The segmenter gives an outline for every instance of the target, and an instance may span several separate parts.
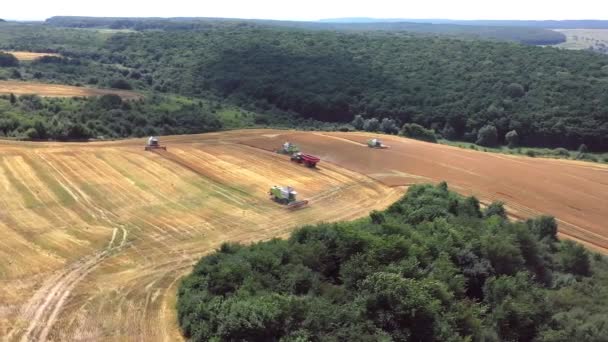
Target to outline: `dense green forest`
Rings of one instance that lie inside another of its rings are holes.
[[[517,130],[522,145],[577,148],[583,142],[592,150],[608,150],[608,57],[585,52],[567,51],[514,44],[383,34],[348,34],[272,29],[223,29],[209,32],[185,32],[145,33],[137,35],[117,35],[108,40],[107,46],[121,63],[134,68],[145,68],[162,81],[154,87],[160,91],[175,91],[193,96],[211,91],[242,105],[252,105],[263,110],[274,108],[325,121],[351,121],[354,115],[392,117],[402,123],[413,122],[438,131],[448,125],[454,130],[454,139],[476,141],[478,130],[490,123],[497,128],[499,141],[503,143],[506,132]]]
[[[81,17],[53,17],[46,20],[47,24],[59,27],[86,28],[131,29],[139,31],[156,29],[171,30],[196,30],[207,29],[224,25],[237,25],[241,27],[279,27],[318,30],[326,30],[358,32],[383,31],[446,35],[456,37],[471,39],[475,38],[518,42],[534,45],[551,45],[565,42],[566,37],[561,33],[543,28],[498,26],[494,25],[464,25],[429,23],[395,22],[336,23],[332,22],[313,22],[291,21],[229,19],[207,18],[103,18]]]
[[[101,138],[105,139],[136,136],[200,133],[219,130],[223,127],[222,114],[228,110],[218,103],[198,101],[184,98],[155,95],[144,100],[132,101],[124,101],[117,95],[107,95],[97,98],[43,98],[32,95],[16,97],[10,96],[0,96],[0,137],[9,137],[32,140],[84,140],[92,138]],[[233,114],[246,116],[247,113],[238,111]]]
[[[508,222],[502,203],[495,203],[482,210],[475,197],[463,198],[449,191],[446,183],[437,186],[419,185],[411,187],[407,195],[383,212],[372,212],[369,217],[358,221],[305,227],[294,232],[288,240],[273,240],[248,246],[225,244],[216,252],[203,258],[183,281],[179,289],[177,306],[179,322],[186,336],[195,341],[546,341],[604,341],[608,335],[608,262],[604,256],[589,253],[585,248],[570,241],[560,241],[556,238],[557,226],[553,217],[541,217],[523,222]]]
[[[0,31],[0,49],[60,52],[65,57],[0,68],[0,78],[11,78],[103,87],[126,87],[153,93],[177,94],[195,99],[214,99],[263,114],[257,124],[275,124],[270,118],[302,118],[330,122],[351,122],[355,115],[393,119],[397,126],[415,123],[455,140],[477,142],[482,128],[490,125],[496,129],[496,144],[506,144],[506,134],[515,130],[520,145],[576,149],[583,143],[592,151],[608,151],[608,57],[583,51],[568,51],[510,43],[448,38],[401,32],[343,32],[277,27],[252,23],[212,20],[203,28],[184,30],[129,31],[61,28],[49,26],[6,23]]]

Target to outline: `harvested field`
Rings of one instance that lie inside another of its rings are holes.
[[[60,54],[52,53],[41,53],[22,51],[1,51],[3,52],[11,54],[15,56],[18,60],[23,61],[32,61],[45,56],[54,56],[58,57],[62,56]]]
[[[0,143],[0,237],[0,289],[0,336],[7,336],[9,340],[117,340],[176,340],[180,338],[174,311],[175,290],[180,277],[189,271],[194,262],[226,241],[249,242],[287,235],[294,227],[315,222],[352,219],[366,215],[372,209],[382,209],[402,195],[404,189],[388,187],[370,178],[328,163],[315,170],[304,168],[279,155],[221,139],[221,135],[210,135],[180,142],[184,137],[166,138],[167,152],[143,152],[143,140],[87,144],[38,144]],[[268,199],[267,190],[276,183],[295,186],[302,199],[310,200],[310,207],[292,211]]]
[[[133,91],[110,89],[101,89],[54,84],[39,83],[35,82],[7,81],[0,80],[0,94],[8,94],[12,93],[16,95],[26,95],[33,94],[45,97],[87,97],[100,96],[110,94],[118,95],[127,100],[135,100],[144,97],[140,94]]]
[[[604,226],[608,215],[608,167],[598,164],[497,155],[387,136],[388,150],[371,150],[363,144],[369,135],[358,133],[320,133],[268,130],[246,130],[199,135],[166,137],[160,142],[168,147],[167,152],[143,152],[143,139],[81,144],[1,142],[0,150],[0,250],[0,282],[0,336],[8,336],[8,340],[166,340],[180,340],[174,312],[175,291],[180,277],[189,271],[194,262],[226,241],[250,242],[286,235],[296,226],[324,221],[352,219],[366,215],[371,210],[384,208],[401,196],[409,184],[447,180],[452,188],[464,194],[475,194],[486,202],[498,199],[506,201],[511,215],[524,218],[544,212],[558,216],[561,235],[579,240],[599,250],[608,251],[608,227]],[[292,185],[299,191],[301,198],[310,200],[310,207],[291,212],[268,199],[267,189],[274,184]],[[299,144],[302,150],[323,158],[317,169],[307,169],[274,152],[285,140]]]

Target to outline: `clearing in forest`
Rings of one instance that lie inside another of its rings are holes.
[[[23,51],[0,51],[1,52],[8,53],[14,55],[18,60],[23,61],[32,61],[40,58],[46,56],[52,56],[59,57],[62,55],[55,53],[42,53]]]
[[[110,94],[114,94],[120,96],[124,99],[129,100],[134,100],[142,98],[144,96],[134,91],[111,89],[103,89],[71,86],[58,84],[53,84],[33,82],[28,82],[9,80],[0,80],[0,94],[30,95],[31,94],[46,97],[89,97],[100,96]]]

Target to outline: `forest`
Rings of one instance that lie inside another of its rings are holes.
[[[323,21],[315,22],[264,20],[228,19],[208,18],[103,18],[81,17],[53,17],[46,20],[46,24],[59,27],[86,28],[129,29],[138,31],[159,29],[166,30],[198,30],[227,25],[237,25],[241,27],[278,27],[314,30],[323,30],[360,32],[379,31],[402,32],[443,35],[468,39],[482,39],[518,42],[533,45],[552,45],[565,42],[565,36],[561,33],[544,28],[499,26],[495,25],[459,25],[448,23],[379,22],[352,23],[346,22],[327,22]]]
[[[520,146],[531,146],[576,149],[583,144],[591,151],[608,151],[608,57],[584,51],[569,51],[511,43],[452,38],[391,31],[342,32],[281,27],[217,20],[201,30],[110,31],[5,23],[0,30],[0,49],[61,52],[63,59],[0,68],[0,77],[102,87],[123,86],[150,93],[175,94],[195,99],[214,99],[261,114],[259,123],[272,125],[274,121],[266,118],[299,118],[336,123],[349,123],[357,116],[393,119],[400,128],[404,124],[417,124],[437,132],[449,132],[449,139],[476,142],[482,127],[491,126],[496,129],[497,144],[507,144],[506,134],[516,130]]]
[[[603,341],[608,334],[608,261],[605,256],[592,253],[576,243],[557,239],[557,223],[552,217],[543,216],[525,221],[513,222],[507,219],[503,204],[498,201],[482,209],[476,197],[464,198],[448,190],[447,184],[417,185],[410,187],[407,195],[384,211],[374,211],[366,218],[357,221],[302,227],[285,240],[276,239],[251,245],[224,244],[216,252],[201,259],[179,287],[177,307],[179,323],[187,337],[195,341],[421,341]]]

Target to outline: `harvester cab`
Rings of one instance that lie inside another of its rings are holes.
[[[166,147],[159,144],[159,140],[158,137],[150,136],[147,141],[145,148],[146,151],[150,151],[152,150],[159,149],[166,150]]]
[[[278,203],[285,205],[290,209],[302,207],[307,205],[309,201],[305,200],[297,201],[297,192],[293,188],[288,186],[284,187],[278,186],[274,186],[269,190],[269,194],[271,197],[271,199]]]
[[[292,155],[299,152],[300,151],[298,146],[294,144],[289,142],[285,142],[283,145],[281,150],[277,151],[279,153],[283,154]]]
[[[381,149],[385,149],[389,147],[383,144],[380,139],[375,138],[367,141],[367,143],[368,147],[373,148]]]

